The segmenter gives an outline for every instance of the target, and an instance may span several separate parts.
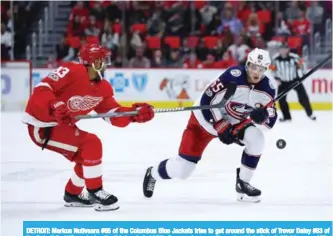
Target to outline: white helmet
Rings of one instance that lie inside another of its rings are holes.
[[[268,51],[262,49],[256,48],[250,52],[247,57],[246,65],[247,67],[249,62],[250,63],[261,66],[267,69],[268,69],[271,63],[271,61],[270,56]]]

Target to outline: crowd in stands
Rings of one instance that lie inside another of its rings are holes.
[[[249,51],[255,47],[265,48],[268,41],[273,40],[288,42],[291,48],[300,53],[302,45],[309,43],[309,36],[312,25],[318,28],[323,26],[325,3],[312,1],[301,2],[297,1],[287,2],[280,2],[280,11],[276,14],[276,6],[274,2],[232,1],[225,2],[209,1],[139,1],[135,2],[101,1],[80,2],[75,2],[69,20],[67,31],[62,41],[57,47],[57,60],[71,60],[75,58],[81,45],[90,42],[99,42],[112,51],[113,67],[120,67],[144,68],[153,67],[216,68],[223,68],[235,64],[243,64]],[[328,16],[332,15],[328,12]]]
[[[30,25],[35,19],[36,13],[38,10],[39,6],[38,2],[28,1],[13,1],[11,10],[11,1],[1,1],[1,56],[1,60],[9,60],[15,58],[16,60],[18,54],[25,52],[25,48],[27,44],[27,40],[26,39],[29,33],[28,30]],[[14,49],[13,53],[10,52],[13,47]]]
[[[51,57],[46,67],[52,67],[60,61],[77,60],[77,54],[81,46],[86,43],[99,43],[108,48],[112,51],[112,62],[114,67],[175,67],[198,68],[220,68],[235,64],[243,64],[249,51],[254,47],[267,48],[267,42],[274,41],[285,41],[296,53],[301,53],[302,46],[310,43],[310,33],[313,28],[320,32],[324,31],[324,19],[332,17],[332,2],[302,1],[279,2],[278,9],[275,1],[137,1],[73,1],[67,28],[62,40],[56,47],[56,58]],[[1,9],[2,24],[1,29],[1,47],[9,51],[11,46],[11,27],[13,23],[7,6],[1,2]],[[13,13],[22,21],[29,22],[30,8],[30,2],[16,2]],[[25,26],[24,22],[20,28],[21,34]],[[16,31],[15,26],[15,38],[19,37]]]

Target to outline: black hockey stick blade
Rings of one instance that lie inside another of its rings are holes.
[[[212,105],[194,106],[189,107],[167,108],[158,108],[154,109],[154,113],[167,113],[185,111],[201,110],[205,110],[224,107],[228,101],[235,93],[237,88],[237,84],[235,83],[229,83],[226,89],[226,92],[221,102],[217,104]],[[80,115],[75,117],[76,120],[84,119],[103,118],[121,117],[128,116],[133,116],[138,114],[138,111],[131,111],[127,112],[120,112],[104,113],[96,114]]]

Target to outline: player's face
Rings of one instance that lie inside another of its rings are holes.
[[[266,70],[265,67],[264,67],[250,63],[249,62],[248,69],[249,79],[251,83],[256,83],[260,82]]]
[[[110,61],[109,57],[104,57],[106,58],[96,59],[94,65],[97,70],[102,72],[105,71],[106,67],[111,64]]]

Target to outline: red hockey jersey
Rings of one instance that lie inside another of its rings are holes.
[[[80,115],[87,114],[93,110],[98,113],[103,113],[113,111],[127,111],[132,108],[121,107],[112,95],[114,95],[112,87],[106,80],[96,81],[90,81],[89,78],[88,73],[84,65],[73,62],[67,62],[46,77],[35,87],[31,96],[29,99],[23,118],[23,122],[38,127],[49,127],[57,125],[56,119],[50,114],[50,101],[55,100],[64,102],[67,106],[73,117]],[[120,117],[116,118],[105,118],[105,120],[113,125],[121,127],[127,126],[131,121],[129,117]]]

